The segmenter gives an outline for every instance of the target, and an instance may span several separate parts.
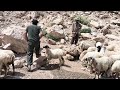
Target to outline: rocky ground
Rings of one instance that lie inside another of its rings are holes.
[[[24,56],[26,52],[27,48],[27,44],[23,37],[23,35],[27,26],[31,24],[31,20],[34,18],[38,18],[39,22],[38,26],[41,26],[42,30],[45,30],[48,34],[52,32],[52,30],[55,34],[55,32],[60,33],[57,35],[61,38],[61,41],[57,42],[50,39],[49,40],[45,37],[44,36],[41,40],[41,47],[46,44],[50,45],[51,48],[55,48],[60,47],[62,46],[66,48],[70,48],[70,47],[74,49],[75,46],[71,47],[70,43],[71,37],[71,28],[73,20],[77,17],[81,20],[82,28],[83,29],[91,29],[91,33],[82,33],[82,39],[79,40],[78,45],[78,47],[81,43],[81,41],[86,41],[84,42],[91,40],[92,42],[91,46],[95,44],[93,43],[99,41],[105,43],[109,45],[114,44],[115,48],[114,50],[115,52],[119,52],[120,51],[118,47],[120,46],[120,12],[118,11],[68,11],[20,11],[1,11],[0,14],[0,29],[1,27],[0,34],[0,46],[5,48],[6,49],[10,49],[14,51],[17,55],[16,56],[16,60],[26,60],[26,56]],[[89,71],[82,69],[81,63],[79,59],[79,61],[71,61],[65,60],[65,62],[66,66],[62,66],[60,71],[56,68],[59,60],[53,60],[52,59],[51,64],[54,68],[47,70],[35,70],[32,72],[28,72],[26,71],[26,67],[20,68],[16,68],[16,71],[15,76],[11,76],[11,72],[7,73],[9,74],[7,78],[14,79],[89,79],[93,78],[94,75],[89,74]],[[61,37],[64,33],[65,37]],[[34,60],[36,60],[35,55],[34,56]],[[5,35],[3,34],[7,35],[9,36],[3,36]]]

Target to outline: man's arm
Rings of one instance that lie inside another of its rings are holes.
[[[28,32],[28,28],[27,28],[25,33],[24,34],[24,38],[27,42],[28,41],[27,32]]]
[[[27,42],[28,41],[27,32],[25,32],[24,34],[24,38]]]
[[[44,36],[42,32],[42,30],[39,35],[40,39]]]
[[[76,27],[76,23],[74,22],[73,21],[72,28],[72,32],[75,32]]]

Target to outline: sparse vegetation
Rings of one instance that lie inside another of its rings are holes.
[[[80,23],[85,25],[90,26],[90,22],[91,21],[87,20],[87,18],[80,16],[79,15],[76,19],[80,20]]]
[[[91,33],[91,29],[89,28],[87,29],[83,29],[79,32],[82,33]]]

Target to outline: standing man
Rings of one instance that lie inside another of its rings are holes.
[[[36,58],[37,58],[42,54],[39,54],[40,48],[40,39],[43,35],[41,31],[41,29],[38,25],[37,27],[38,21],[35,19],[32,20],[32,25],[28,26],[26,29],[25,35],[25,39],[28,43],[27,56],[27,63],[28,71],[31,71],[31,66],[33,63],[33,57],[34,47],[35,49]]]
[[[79,37],[80,30],[82,27],[82,25],[81,25],[79,20],[77,19],[76,19],[72,26],[72,37],[71,44],[77,44]]]

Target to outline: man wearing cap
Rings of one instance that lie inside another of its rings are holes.
[[[80,22],[77,18],[74,23],[73,21],[72,30],[72,37],[71,44],[77,44],[79,37],[79,33],[82,26],[79,22]]]
[[[31,71],[31,66],[33,63],[33,57],[34,47],[35,49],[36,58],[37,58],[41,55],[39,54],[40,48],[40,39],[43,35],[41,31],[41,29],[38,25],[37,27],[38,21],[35,19],[32,20],[32,25],[28,26],[26,29],[25,35],[25,39],[28,43],[27,56],[27,63],[28,71]]]

